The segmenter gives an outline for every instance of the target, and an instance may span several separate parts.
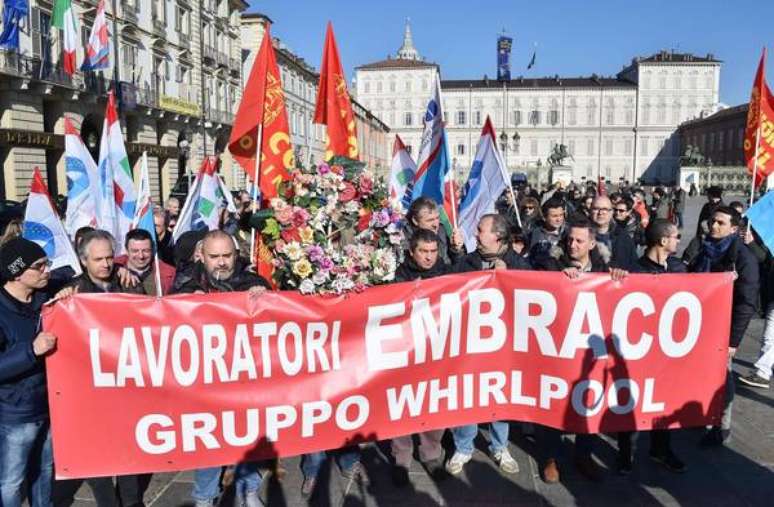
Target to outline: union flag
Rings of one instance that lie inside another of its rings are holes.
[[[754,178],[754,184],[757,188],[766,177],[774,171],[774,98],[765,80],[765,70],[766,48],[764,47],[753,86],[748,111],[744,143],[744,151],[749,174]]]
[[[327,134],[325,159],[328,160],[337,155],[344,156],[353,159],[358,159],[359,153],[354,115],[339,55],[331,22],[328,22],[324,50],[322,60],[320,79],[314,119],[314,123],[327,125]]]
[[[256,179],[256,163],[258,148],[259,124],[262,124],[261,141],[261,157],[260,170],[257,178],[263,202],[266,202],[278,194],[277,186],[283,181],[290,179],[289,171],[295,164],[293,151],[289,133],[289,127],[279,70],[271,40],[270,26],[267,24],[259,52],[252,67],[232,129],[229,141],[229,150],[232,156],[242,167],[251,180]]]

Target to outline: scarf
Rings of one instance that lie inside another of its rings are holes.
[[[490,269],[494,267],[494,264],[497,259],[503,259],[508,250],[510,246],[507,242],[503,242],[503,243],[497,252],[493,253],[484,253],[480,247],[476,250],[482,259],[482,269]]]
[[[732,234],[720,240],[705,239],[702,243],[702,248],[698,256],[695,267],[697,272],[710,272],[711,265],[721,259],[726,253],[735,240],[736,235]]]

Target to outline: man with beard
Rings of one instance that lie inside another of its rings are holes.
[[[202,243],[201,261],[197,262],[185,279],[180,281],[177,293],[209,293],[247,291],[250,298],[260,297],[270,287],[268,282],[260,276],[243,269],[239,263],[234,241],[231,236],[220,230],[214,230],[205,234]],[[258,493],[262,480],[256,463],[246,462],[237,465],[235,472],[238,501],[237,505],[244,503],[245,507],[257,507],[261,505]],[[210,507],[220,494],[220,487],[221,466],[195,470],[192,496],[197,507]]]
[[[721,446],[730,438],[733,399],[735,392],[735,383],[732,370],[732,360],[750,322],[756,311],[759,297],[759,268],[757,260],[744,243],[738,232],[741,218],[738,212],[731,207],[721,206],[714,209],[710,219],[708,236],[702,243],[698,254],[689,266],[689,272],[733,272],[735,276],[733,287],[730,334],[728,348],[728,371],[725,390],[725,403],[720,426],[712,427],[702,438],[701,445],[705,447]]]
[[[496,214],[488,214],[481,217],[477,232],[477,249],[461,258],[453,267],[453,271],[459,273],[495,269],[530,269],[529,263],[513,251],[510,240],[507,220],[503,216]],[[505,421],[494,421],[489,424],[491,439],[490,451],[493,458],[503,473],[512,474],[519,472],[519,466],[508,450],[509,423]],[[455,453],[446,464],[446,470],[453,475],[460,474],[465,464],[471,460],[474,449],[473,443],[478,430],[477,423],[452,429],[455,447]]]
[[[409,244],[409,255],[396,271],[395,282],[401,282],[432,278],[446,274],[450,268],[439,258],[439,240],[436,234],[428,230],[418,228],[410,239]],[[446,477],[443,462],[444,455],[441,442],[445,429],[425,431],[418,434],[419,444],[418,452],[420,460],[431,477],[437,480],[441,480]],[[403,487],[409,484],[409,470],[411,463],[414,444],[412,434],[393,438],[391,444],[392,453],[395,460],[392,470],[392,479],[394,486]]]

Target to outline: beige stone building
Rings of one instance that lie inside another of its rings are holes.
[[[113,16],[111,2],[107,3],[108,26],[111,33],[111,62],[116,68],[95,72],[77,72],[70,78],[63,73],[60,63],[62,32],[51,28],[52,1],[30,0],[30,9],[21,34],[19,51],[0,50],[0,198],[20,200],[26,198],[33,169],[38,166],[46,177],[52,194],[66,194],[63,132],[65,115],[76,124],[93,157],[97,160],[107,91],[118,80],[119,115],[131,165],[135,165],[143,151],[148,151],[152,193],[156,200],[165,199],[179,180],[186,181],[186,171],[197,168],[203,156],[225,151],[235,111],[241,97],[242,69],[239,36],[240,13],[249,6],[244,0],[128,0],[117,2],[117,16]],[[83,53],[96,12],[97,0],[73,0],[80,44],[77,54],[77,65],[83,61]],[[228,182],[234,181],[240,172],[225,155],[221,170]]]

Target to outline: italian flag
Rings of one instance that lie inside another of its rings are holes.
[[[64,72],[71,76],[75,72],[76,66],[76,54],[77,40],[76,17],[72,5],[71,0],[55,0],[53,15],[53,26],[57,28],[62,29],[64,34],[62,39],[63,55],[62,59]]]

